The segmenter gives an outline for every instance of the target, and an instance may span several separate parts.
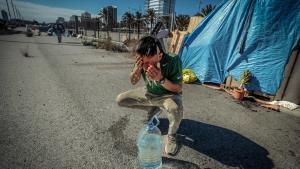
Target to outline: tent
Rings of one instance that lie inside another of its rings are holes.
[[[224,83],[227,76],[232,75],[234,79],[239,79],[240,74],[245,70],[250,70],[253,75],[250,84],[245,87],[249,90],[275,95],[285,77],[285,70],[291,55],[299,43],[300,35],[300,0],[294,0],[226,0],[221,3],[206,17],[197,26],[190,35],[186,38],[182,48],[180,56],[183,64],[183,68],[191,68],[201,82]],[[299,63],[295,61],[294,64]]]

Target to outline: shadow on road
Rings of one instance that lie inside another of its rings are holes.
[[[69,42],[55,43],[39,42],[31,42],[25,41],[9,40],[0,40],[0,42],[7,42],[20,43],[24,43],[35,44],[50,45],[60,45],[75,46],[83,46],[78,42]]]
[[[274,167],[272,160],[268,158],[268,152],[266,149],[247,138],[233,131],[220,127],[211,125],[188,119],[183,119],[181,123],[180,128],[178,132],[179,136],[179,141],[182,145],[187,146],[216,160],[226,165],[234,167],[239,167],[247,169],[255,169],[259,168],[270,169]],[[163,135],[167,134],[168,127],[169,123],[167,119],[161,117],[159,127]]]
[[[196,164],[189,162],[181,160],[175,159],[164,157],[162,157],[162,169],[199,169],[201,168],[196,165]]]

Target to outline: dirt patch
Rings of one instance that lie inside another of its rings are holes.
[[[125,154],[136,157],[137,155],[137,146],[134,144],[132,144],[136,142],[134,140],[127,138],[127,137],[124,133],[124,131],[129,122],[128,114],[117,121],[112,125],[108,128],[108,131],[111,135],[114,141],[114,148]]]

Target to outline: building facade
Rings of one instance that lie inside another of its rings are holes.
[[[102,22],[104,22],[107,26],[105,27],[109,30],[112,30],[112,28],[116,28],[117,26],[117,6],[109,6],[102,8],[102,11],[106,11],[102,13],[106,13],[106,15],[107,13],[106,18],[102,18]]]
[[[175,12],[175,1],[177,0],[145,0],[144,2],[144,6],[145,12],[149,9],[154,9],[156,16],[169,16]]]
[[[80,17],[76,15],[72,15],[69,20],[68,24],[68,28],[75,29],[75,33],[78,34],[78,27],[80,26],[80,22],[78,18]]]
[[[84,21],[90,21],[91,19],[91,14],[89,12],[85,12],[81,14],[81,20]]]
[[[81,27],[86,30],[92,29],[91,28],[91,14],[89,12],[85,12],[81,14]]]
[[[75,22],[77,16],[76,15],[72,15],[69,20],[69,22]]]

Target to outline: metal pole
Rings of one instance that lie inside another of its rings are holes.
[[[94,33],[94,38],[96,38],[96,20],[94,20],[96,19],[92,20],[92,22]]]
[[[97,28],[98,38],[99,40],[99,32],[100,26],[99,28],[100,24],[100,20],[101,19],[97,18]]]
[[[119,35],[119,42],[121,42],[121,39],[120,28],[118,29]]]

